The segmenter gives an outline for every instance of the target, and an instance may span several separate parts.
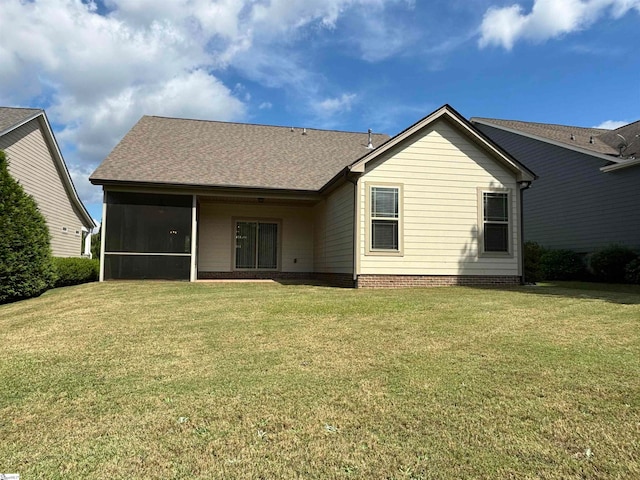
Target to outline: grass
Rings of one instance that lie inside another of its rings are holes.
[[[640,288],[579,284],[546,285],[509,290],[451,288],[361,291],[301,285],[126,282],[83,285],[52,290],[39,298],[0,307],[0,472],[19,472],[23,478],[121,478],[325,478],[454,479],[461,478],[640,478]]]

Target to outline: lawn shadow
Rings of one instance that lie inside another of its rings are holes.
[[[630,305],[640,305],[640,286],[633,285],[613,284],[608,284],[584,282],[542,282],[534,285],[528,285],[509,287],[473,286],[468,288],[492,290],[502,290],[515,291],[526,294],[544,296],[555,296],[580,299],[596,299],[605,301],[610,303]]]
[[[300,285],[307,286],[319,287],[332,288],[336,288],[353,289],[353,284],[344,284],[330,281],[326,279],[310,278],[288,279],[277,279],[277,278],[273,280],[274,282],[284,286]]]

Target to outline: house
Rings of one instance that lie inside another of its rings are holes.
[[[144,116],[127,134],[90,177],[91,182],[104,188],[101,279],[163,278],[187,280],[229,278],[317,278],[339,285],[363,287],[382,286],[516,284],[521,280],[520,212],[521,192],[534,178],[534,174],[489,140],[447,104],[392,138],[385,135]]]
[[[37,109],[0,107],[0,149],[5,151],[8,161],[9,172],[35,200],[41,213],[45,217],[50,234],[52,255],[59,257],[79,257],[82,253],[90,257],[90,235],[96,225],[78,196],[44,110]]]
[[[534,186],[524,193],[524,240],[536,242],[548,248],[573,250],[582,254],[587,254],[614,244],[640,250],[640,121],[612,130],[484,118],[471,118],[475,127],[540,176]]]

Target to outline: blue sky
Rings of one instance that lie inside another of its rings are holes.
[[[640,0],[430,0],[147,0],[31,0],[1,0],[0,5],[0,105],[45,108],[77,189],[93,217],[101,219],[101,188],[91,186],[86,178],[138,119],[144,114],[343,130],[397,133],[447,102],[468,118],[475,116],[586,126],[615,126],[640,119]]]

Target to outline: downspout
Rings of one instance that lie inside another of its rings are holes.
[[[354,286],[357,287],[357,283],[359,264],[359,241],[358,234],[360,226],[358,221],[359,207],[358,182],[359,176],[354,179],[349,176],[349,171],[345,169],[345,179],[354,185],[354,202],[353,233],[352,231],[353,237],[353,276]]]
[[[520,250],[520,259],[519,259],[521,274],[521,284],[524,285],[526,284],[524,263],[524,243],[525,245],[524,236],[524,203],[523,201],[524,197],[523,195],[525,190],[530,189],[532,181],[520,181],[518,183],[520,188],[519,191],[519,207],[520,212],[519,219],[520,226],[519,224],[520,244],[519,246]]]

